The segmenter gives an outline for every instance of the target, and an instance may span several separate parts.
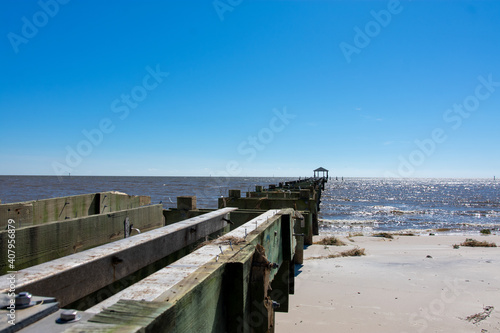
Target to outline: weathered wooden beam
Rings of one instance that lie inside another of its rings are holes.
[[[273,327],[272,301],[260,297],[257,299],[250,283],[252,271],[255,262],[254,257],[255,248],[261,246],[262,261],[255,266],[264,270],[269,281],[273,279],[278,269],[269,263],[281,264],[284,256],[282,249],[288,246],[290,252],[294,242],[284,246],[282,233],[286,228],[287,238],[291,237],[292,230],[288,221],[283,228],[282,220],[285,212],[276,210],[267,212],[225,235],[214,243],[205,246],[128,288],[111,298],[87,311],[99,313],[89,320],[95,325],[101,324],[102,331],[109,325],[117,325],[121,323],[129,325],[142,325],[145,332],[167,331],[172,332],[252,332],[259,327]],[[148,314],[149,305],[161,311],[154,320]],[[146,310],[147,314],[138,318],[135,313]],[[254,276],[255,288],[259,288],[259,278]],[[261,306],[265,306],[267,315],[263,317]],[[87,327],[82,323],[81,329],[87,331]],[[229,238],[235,242],[229,245]],[[263,284],[260,290],[267,290]],[[284,255],[290,257],[293,253],[289,253]],[[135,312],[129,310],[136,307]]]
[[[118,302],[120,299],[137,300],[156,301],[165,291],[174,286],[204,265],[215,260],[216,257],[221,254],[221,249],[216,245],[207,245],[195,251],[191,254],[184,257],[127,288],[110,297],[102,302],[86,310],[87,312],[96,314]],[[229,249],[229,246],[223,245],[222,251]]]
[[[102,192],[95,193],[28,201],[18,203],[0,204],[0,229],[6,226],[8,219],[14,219],[17,224],[17,228],[43,223],[83,217],[101,213],[106,213],[139,207],[150,204],[151,200],[149,196],[138,196],[117,192]]]
[[[185,219],[204,214],[208,212],[214,211],[216,209],[204,209],[188,210],[188,211],[175,208],[173,209],[164,209],[163,214],[165,218],[165,225],[167,225],[178,222]],[[234,223],[229,225],[231,231],[233,230],[250,220],[257,217],[261,214],[265,212],[264,210],[239,209],[230,213],[230,221]]]
[[[86,312],[98,313],[103,309],[110,306],[121,299],[157,301],[171,288],[203,266],[210,262],[219,260],[225,252],[226,255],[235,253],[227,241],[217,245],[206,245],[199,249],[151,275],[146,278],[91,308]],[[259,226],[275,216],[279,211],[269,211],[262,214],[258,217],[246,223],[245,225],[226,234],[223,238],[230,239],[244,239]],[[237,248],[235,243],[233,249]]]
[[[98,246],[124,238],[124,222],[126,218],[137,228],[143,232],[164,226],[161,205],[150,205],[116,212],[94,215],[54,222],[49,222],[16,229],[16,243],[23,245],[16,248],[16,269],[20,270]],[[3,255],[0,259],[0,274],[6,274],[8,270],[8,257]],[[9,237],[8,230],[1,230],[0,235],[0,244],[6,244]]]
[[[17,272],[17,290],[30,292],[35,295],[42,295],[56,297],[62,306],[66,305],[134,272],[226,226],[228,214],[236,208],[225,208],[177,223],[124,239],[23,270]],[[0,277],[2,283],[0,291],[5,292],[7,288],[5,280]]]
[[[219,208],[224,207],[237,207],[240,209],[262,209],[262,210],[291,208],[298,211],[310,212],[309,220],[305,221],[308,225],[306,226],[307,230],[306,236],[304,244],[308,245],[312,245],[312,236],[317,235],[319,231],[318,224],[318,204],[317,195],[315,194],[309,197],[310,190],[302,190],[302,198],[272,198],[266,197],[252,198],[233,198],[229,197],[223,198],[219,198],[219,203],[218,201]]]
[[[223,296],[226,307],[225,319],[227,332],[248,332],[250,326],[248,322],[251,301],[248,289],[248,282],[250,278],[252,266],[252,260],[255,249],[255,246],[246,246],[236,255],[231,258],[226,265],[223,279],[225,287],[224,296]]]

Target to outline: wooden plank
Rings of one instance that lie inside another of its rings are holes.
[[[225,288],[224,295],[224,300],[227,310],[225,318],[227,327],[227,332],[249,332],[251,318],[250,307],[251,300],[248,291],[248,285],[250,278],[252,263],[252,259],[255,249],[254,245],[247,245],[233,257],[229,261],[226,265],[223,280]]]
[[[223,220],[234,208],[226,208],[148,232],[98,247],[17,272],[17,289],[33,293],[56,297],[63,306],[81,298],[154,262],[226,226],[227,222]],[[7,291],[6,280],[0,278],[2,284],[1,291]]]
[[[144,332],[141,326],[125,325],[116,325],[96,324],[86,322],[88,323],[77,324],[65,330],[64,333],[80,333],[84,332],[87,333],[137,333]]]
[[[140,326],[144,327],[150,324],[160,315],[172,305],[165,302],[161,303],[157,302],[137,301],[133,300],[120,300],[120,301],[100,313],[89,320],[91,322],[109,324]]]
[[[6,204],[0,204],[0,228],[5,227],[8,219],[12,218],[18,223],[18,227],[39,224],[43,223],[83,217],[106,212],[106,213],[145,206],[150,204],[151,200],[149,196],[138,196],[117,192],[103,192],[61,197]]]
[[[124,238],[124,220],[128,217],[132,224],[143,232],[164,226],[163,225],[162,205],[153,205],[106,214],[96,215],[56,222],[52,222],[21,228],[16,228],[16,243],[23,245],[16,248],[16,269],[19,270],[43,263],[114,241]],[[0,257],[0,274],[6,274],[8,267],[7,256]],[[0,244],[7,246],[8,231],[3,229],[0,233]]]
[[[79,195],[45,199],[33,201],[33,225],[56,221],[62,221],[66,219],[84,217],[95,213],[95,201],[96,193],[86,194]]]
[[[270,288],[270,267],[266,264],[270,263],[266,255],[264,247],[258,244],[253,255],[252,261],[252,265],[249,283],[250,309],[252,316],[246,323],[247,326],[251,332],[274,332],[274,314],[272,306],[272,301],[268,296],[268,292]]]
[[[145,196],[127,195],[129,194],[114,191],[100,192],[100,199],[98,203],[99,211],[101,213],[108,213],[127,209],[136,208],[141,206],[148,205],[152,202],[149,196]]]
[[[280,267],[271,284],[272,288],[270,295],[271,299],[279,303],[280,304],[279,308],[275,309],[276,312],[288,312],[289,308],[290,280],[294,278],[294,275],[290,276],[290,260],[286,260],[281,263]]]
[[[157,332],[161,331],[170,332],[224,332],[225,322],[220,319],[224,317],[224,306],[219,300],[222,296],[222,285],[223,263],[212,261],[197,269],[195,273],[191,275],[189,281],[184,280],[173,286],[170,291],[161,301],[149,302],[143,302],[135,300],[120,300],[110,307],[105,309],[88,321],[96,323],[109,323],[116,324],[121,323],[142,325],[148,332]],[[138,308],[133,311],[143,313],[149,310],[140,308],[144,306],[152,306],[162,313],[157,313],[154,319],[148,313],[139,317],[127,308],[132,304]],[[125,306],[122,305],[127,302]]]
[[[87,312],[96,314],[109,307],[119,302],[120,299],[137,300],[155,301],[168,290],[180,282],[201,267],[211,261],[215,261],[216,256],[222,254],[218,245],[207,245],[186,256],[149,276],[137,283],[129,287],[100,303],[86,310]],[[222,245],[222,251],[226,251],[230,250],[229,245]]]
[[[15,222],[16,229],[23,227],[28,226],[33,224],[33,206],[31,202],[23,202],[21,203],[16,203],[0,204],[0,229],[2,230],[6,229],[9,220],[13,219]]]
[[[126,299],[133,301],[141,300],[164,303],[171,303],[172,307],[158,318],[158,325],[163,325],[166,317],[176,325],[170,329],[174,332],[191,332],[236,331],[232,328],[247,330],[255,326],[250,295],[248,290],[254,247],[253,243],[263,242],[267,248],[279,247],[270,251],[276,259],[282,258],[281,224],[282,211],[274,210],[264,213],[227,234],[215,242],[225,239],[245,239],[244,243],[238,245],[225,243],[221,244],[209,244],[199,249],[86,311],[98,314],[89,321],[101,323],[120,323],[120,316],[116,317],[116,312],[110,313],[110,309],[116,311],[115,305]],[[273,322],[273,316],[266,316],[265,323],[266,328],[269,320]],[[149,324],[147,331],[152,331],[156,324]],[[271,275],[271,269],[268,269],[267,280]]]

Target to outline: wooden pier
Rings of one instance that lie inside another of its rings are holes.
[[[35,202],[0,205],[0,216],[12,216],[20,208],[25,225],[16,231],[23,240],[30,240],[30,250],[24,255],[23,268],[15,273],[17,299],[19,304],[27,298],[18,292],[32,293],[31,306],[15,309],[16,325],[9,325],[9,289],[8,274],[0,277],[1,309],[0,332],[268,332],[274,332],[274,312],[288,312],[290,295],[294,293],[294,265],[302,262],[303,245],[312,244],[312,236],[318,234],[318,216],[321,194],[328,177],[318,177],[315,171],[315,177],[257,187],[243,197],[240,190],[229,190],[228,196],[219,198],[218,209],[196,209],[196,197],[178,197],[177,208],[162,209],[160,205],[151,205],[146,197],[124,197],[120,193],[110,206],[101,204],[104,194],[112,202],[113,193],[85,195],[79,200],[75,197],[59,198],[44,202],[47,219],[34,218],[40,211]],[[37,237],[54,233],[50,241],[41,241]],[[0,238],[4,252],[8,237],[7,233]],[[80,208],[61,214],[70,205],[76,206]],[[54,220],[56,215],[64,215],[64,219]]]

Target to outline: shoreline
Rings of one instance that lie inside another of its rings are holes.
[[[433,237],[421,236],[396,236],[392,239],[362,236],[352,237],[350,242],[345,236],[337,236],[349,245],[342,246],[311,245],[304,250],[304,265],[296,265],[295,295],[291,295],[289,313],[276,313],[276,329],[280,332],[302,332],[306,329],[313,329],[315,333],[336,331],[343,332],[498,332],[500,328],[500,248],[466,247],[453,248],[453,244],[460,244],[471,235],[437,235]],[[331,255],[356,247],[365,248],[366,256],[357,257],[326,258]],[[473,239],[500,244],[500,235],[477,236]],[[476,314],[486,316],[486,311],[492,311],[485,319],[475,324],[465,319]],[[315,242],[323,237],[316,236]]]
[[[362,234],[365,236],[371,236],[377,233],[389,233],[397,235],[402,234],[411,234],[417,236],[483,236],[481,231],[486,229],[491,231],[491,235],[500,234],[500,225],[491,223],[487,224],[472,224],[462,225],[469,228],[457,228],[453,226],[448,227],[432,228],[382,228],[378,227],[378,222],[374,221],[367,222],[354,220],[354,222],[349,220],[342,221],[338,220],[326,220],[319,218],[320,227],[319,225],[320,236],[342,236],[347,237],[353,234],[357,235]]]
[[[440,236],[473,237],[484,237],[480,230],[489,229],[491,233],[490,236],[500,235],[500,229],[495,226],[495,228],[485,228],[470,230],[455,230],[450,228],[450,230],[443,231],[439,229],[405,229],[397,230],[375,229],[371,229],[365,228],[365,230],[339,231],[323,230],[325,229],[320,228],[320,237],[332,236],[339,237],[348,237],[351,235],[369,237],[379,233],[388,233],[397,236],[414,236],[427,237]]]

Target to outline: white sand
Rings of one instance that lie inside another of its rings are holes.
[[[304,253],[304,264],[296,277],[295,295],[291,295],[289,313],[276,313],[276,332],[283,332],[427,332],[500,332],[500,248],[478,248],[462,247],[453,250],[452,245],[462,243],[466,236],[396,236],[393,240],[371,237],[353,237],[354,243],[339,237],[351,245],[341,247],[316,245],[310,246]],[[366,249],[366,256],[354,257],[311,259],[346,250],[354,245]],[[490,316],[476,325],[464,319],[469,316],[483,312],[484,306],[495,306]],[[494,242],[500,247],[500,235],[467,237],[483,241]]]

